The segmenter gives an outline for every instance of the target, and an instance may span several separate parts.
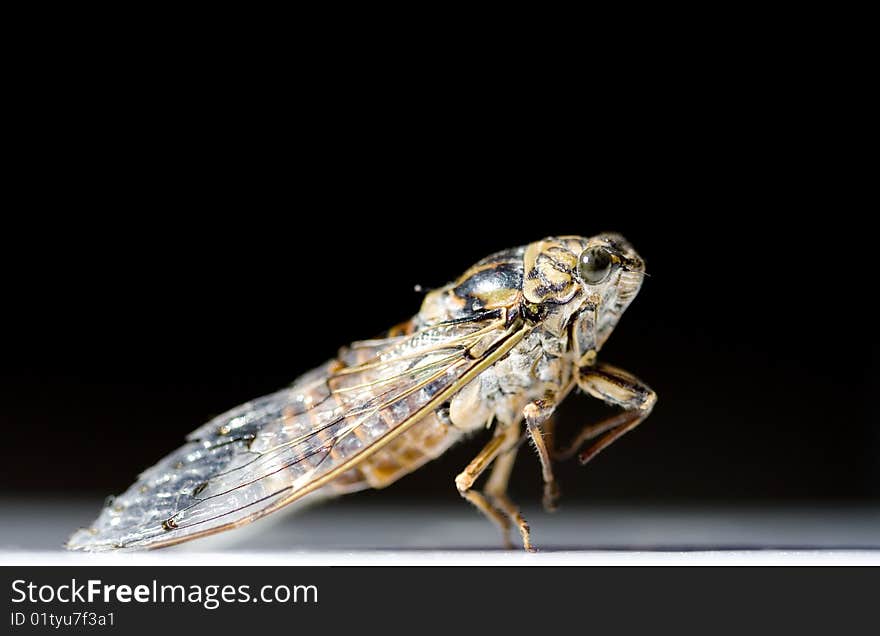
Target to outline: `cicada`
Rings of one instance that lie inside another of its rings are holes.
[[[287,388],[239,406],[201,426],[188,436],[185,444],[142,473],[129,490],[109,501],[91,527],[74,532],[67,545],[70,549],[94,551],[168,546],[245,525],[302,499],[337,495],[369,488],[383,488],[420,467],[475,431],[491,427],[492,437],[453,482],[459,493],[501,528],[506,538],[511,528],[519,530],[524,548],[532,551],[529,526],[505,492],[516,454],[528,439],[541,460],[545,507],[553,509],[558,494],[552,462],[578,454],[584,464],[650,415],[657,395],[632,374],[598,360],[597,354],[640,289],[645,271],[644,262],[621,235],[608,233],[587,238],[575,236],[553,237],[493,254],[476,263],[454,282],[426,294],[418,314],[375,339],[356,341],[340,350],[337,357],[300,377]],[[565,449],[548,442],[554,409],[575,387],[621,410],[618,414],[584,428]],[[474,488],[479,476],[492,469],[483,489]]]

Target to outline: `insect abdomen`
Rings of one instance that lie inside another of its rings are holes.
[[[336,479],[328,487],[338,495],[368,488],[383,488],[390,485],[405,475],[416,470],[429,461],[438,457],[462,437],[462,432],[454,427],[441,421],[435,413],[431,413],[414,425],[405,433],[382,449]]]

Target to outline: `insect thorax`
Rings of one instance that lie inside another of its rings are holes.
[[[561,305],[551,305],[534,320],[525,316],[523,292],[526,247],[519,247],[498,253],[479,261],[454,282],[427,295],[415,322],[421,325],[468,320],[493,311],[504,311],[512,320],[531,321],[529,334],[507,355],[488,368],[455,395],[450,404],[449,417],[456,427],[465,430],[474,430],[485,426],[494,419],[506,423],[515,422],[523,406],[543,393],[548,385],[558,386],[570,371],[570,363],[565,359],[569,350],[567,330],[563,324],[569,321],[571,308]]]

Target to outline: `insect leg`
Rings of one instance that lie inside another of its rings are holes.
[[[455,484],[460,494],[500,528],[507,548],[511,547],[508,536],[510,525],[509,519],[490,504],[485,495],[472,489],[474,483],[486,469],[498,456],[511,448],[518,440],[518,433],[515,427],[509,427],[505,430],[496,429],[496,434],[460,474],[455,477]]]
[[[544,436],[543,426],[549,419],[555,407],[555,403],[548,399],[544,400],[536,400],[527,404],[523,411],[527,431],[537,451],[541,465],[544,484],[543,505],[546,510],[551,511],[556,510],[556,501],[559,495],[558,485],[553,474],[550,454]]]
[[[510,499],[507,494],[508,483],[519,447],[518,443],[511,449],[498,457],[493,465],[492,470],[484,491],[496,508],[504,512],[507,516],[516,526],[520,533],[524,549],[530,552],[534,551],[530,538],[530,527],[518,508]],[[508,548],[512,547],[505,535],[505,542]]]
[[[608,404],[625,409],[622,413],[608,418],[596,424],[585,427],[568,447],[554,453],[554,458],[565,459],[574,455],[585,441],[601,436],[598,440],[578,455],[579,461],[585,464],[623,435],[632,430],[648,417],[657,401],[656,393],[639,379],[624,370],[602,363],[577,369],[576,376],[578,386],[592,396],[602,400]]]

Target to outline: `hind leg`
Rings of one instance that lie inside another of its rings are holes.
[[[501,510],[516,527],[520,534],[523,547],[526,551],[534,552],[535,550],[531,543],[530,528],[528,523],[517,506],[511,501],[507,494],[509,480],[519,447],[518,443],[510,450],[497,458],[493,466],[492,471],[484,489],[486,495],[498,510]],[[509,540],[505,537],[505,541],[509,544]]]
[[[508,535],[512,518],[507,511],[501,512],[489,500],[497,501],[496,491],[503,495],[506,487],[519,439],[518,426],[510,426],[502,429],[496,429],[495,435],[459,475],[455,479],[456,487],[463,498],[471,503],[501,530],[506,548],[512,547]],[[473,484],[491,464],[493,468],[485,493],[473,489]]]

